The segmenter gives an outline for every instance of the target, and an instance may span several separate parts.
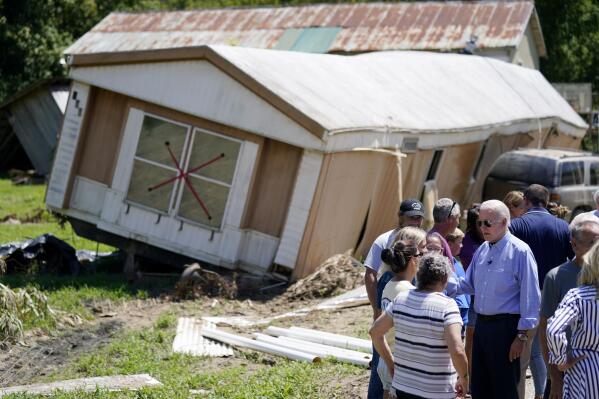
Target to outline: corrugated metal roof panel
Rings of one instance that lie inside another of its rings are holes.
[[[184,47],[206,44],[220,44],[262,48],[275,48],[284,31],[289,29],[320,28],[342,28],[328,48],[328,52],[358,52],[384,50],[415,49],[440,51],[462,49],[472,35],[476,35],[478,48],[517,47],[534,11],[534,3],[527,1],[499,2],[440,2],[406,3],[330,4],[285,7],[228,9],[139,13],[112,13],[66,50],[66,54],[75,54]],[[545,55],[544,44],[537,36],[536,40],[540,55]]]
[[[216,325],[208,321],[191,318],[182,317],[178,319],[176,334],[172,347],[173,352],[178,353],[183,353],[198,356],[221,357],[232,356],[234,353],[232,348],[228,345],[209,339],[203,337],[202,332],[205,329],[215,329]]]

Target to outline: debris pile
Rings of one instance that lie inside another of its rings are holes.
[[[364,269],[362,264],[348,253],[332,256],[319,266],[315,272],[291,285],[284,295],[286,299],[293,300],[321,298],[334,296],[357,287],[363,283]]]
[[[77,258],[75,249],[65,242],[50,234],[44,234],[33,239],[20,242],[16,242],[5,244],[0,246],[0,258],[7,264],[7,274],[18,273],[29,274],[42,273],[42,272],[54,274],[79,274],[81,265]]]
[[[186,267],[175,287],[175,297],[178,299],[194,299],[205,296],[213,297],[216,296],[231,299],[236,298],[238,290],[234,278],[228,278],[228,276],[223,276],[215,272],[202,268],[199,264],[195,263]]]

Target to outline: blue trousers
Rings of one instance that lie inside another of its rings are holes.
[[[370,379],[368,389],[367,399],[383,399],[383,386],[377,371],[378,362],[380,357],[378,353],[373,346],[373,355],[371,363],[371,368]]]
[[[530,360],[530,367],[533,379],[535,390],[535,396],[543,396],[546,388],[545,386],[547,379],[547,369],[543,359],[541,350],[540,345],[540,340],[538,330],[533,339]]]

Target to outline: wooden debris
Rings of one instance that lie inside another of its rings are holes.
[[[46,383],[0,388],[0,397],[6,396],[10,394],[21,393],[46,395],[58,390],[66,392],[79,390],[88,392],[92,392],[98,389],[104,389],[112,391],[122,390],[126,389],[131,390],[138,390],[144,387],[154,387],[163,385],[159,381],[147,374],[141,374],[137,375],[123,375],[100,377],[85,378]]]

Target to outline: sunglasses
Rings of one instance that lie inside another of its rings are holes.
[[[457,203],[456,201],[453,201],[453,203],[449,211],[447,218],[451,217],[452,216],[452,212]]]
[[[489,228],[493,226],[494,225],[499,223],[499,221],[495,220],[496,221],[484,220],[478,220],[477,223],[478,227],[482,227],[484,226]]]

